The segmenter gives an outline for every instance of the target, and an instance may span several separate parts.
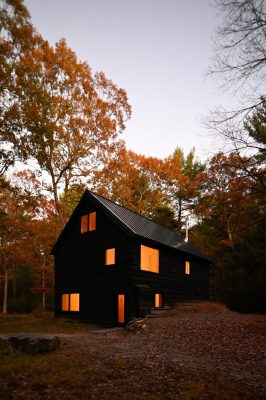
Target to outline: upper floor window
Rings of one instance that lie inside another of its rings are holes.
[[[105,256],[105,265],[114,265],[115,263],[115,248],[110,248],[112,249],[106,249]]]
[[[90,216],[86,215],[83,215],[81,218],[81,233],[85,233],[88,232],[88,217]]]
[[[81,233],[87,233],[85,232],[96,230],[96,212],[91,212],[91,213],[84,215],[81,218]]]
[[[151,272],[159,273],[159,250],[142,245],[141,246],[140,269]]]
[[[91,212],[89,215],[89,231],[97,230],[96,229],[96,212]]]
[[[191,262],[187,261],[185,263],[185,273],[186,275],[190,275],[190,263]]]

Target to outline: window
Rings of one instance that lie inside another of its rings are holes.
[[[162,308],[163,306],[163,298],[162,294],[158,293],[155,293],[155,308]]]
[[[79,301],[79,293],[72,293],[70,294],[62,294],[62,311],[78,311],[80,310]]]
[[[69,294],[63,294],[62,297],[62,311],[69,311]]]
[[[96,229],[96,212],[93,212],[89,214],[89,231],[97,230]]]
[[[70,311],[79,311],[79,293],[72,293],[74,294],[70,294]]]
[[[191,262],[187,261],[185,263],[185,273],[186,275],[190,275],[190,263]]]
[[[159,250],[142,245],[141,246],[141,253],[140,268],[143,270],[152,272],[159,273]]]
[[[86,215],[83,215],[81,218],[81,233],[87,233],[85,232],[96,230],[96,212],[92,212]]]
[[[81,218],[81,233],[85,233],[88,232],[88,217],[90,216],[86,215],[83,215]]]
[[[112,249],[107,249],[105,255],[105,265],[114,265],[115,263],[115,248],[110,248]]]

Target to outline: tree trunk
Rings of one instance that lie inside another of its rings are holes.
[[[17,290],[17,281],[16,268],[14,265],[13,270],[13,274],[12,272],[13,277],[12,281],[13,295],[14,309],[16,310],[17,291],[16,288]]]
[[[234,248],[234,246],[233,239],[230,227],[230,223],[229,225],[231,217],[231,216],[227,219],[226,220],[226,224],[228,237],[230,244],[232,248],[233,250]]]
[[[178,200],[178,215],[177,219],[179,231],[181,232],[182,226],[182,201],[180,197]]]
[[[8,270],[9,269],[5,268],[4,275],[4,289],[3,306],[3,314],[7,314],[7,310],[8,296]]]
[[[45,278],[45,262],[43,262],[42,277],[42,306],[44,312],[46,308],[46,295]]]

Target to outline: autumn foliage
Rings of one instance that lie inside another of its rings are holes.
[[[0,140],[0,295],[3,312],[52,308],[53,276],[53,261],[50,255],[51,248],[86,187],[114,201],[179,233],[184,234],[186,225],[189,229],[189,240],[196,245],[213,260],[211,287],[213,299],[243,311],[262,311],[266,309],[265,206],[265,136],[266,106],[263,100],[258,109],[243,122],[240,133],[229,135],[229,139],[241,138],[237,148],[228,153],[220,152],[203,162],[198,160],[193,149],[187,154],[178,146],[173,153],[163,159],[141,155],[127,149],[121,135],[131,114],[126,92],[106,77],[102,71],[94,73],[88,63],[80,61],[63,38],[52,47],[32,26],[30,16],[22,0],[3,0],[0,12]],[[19,160],[21,172],[17,173],[14,168]],[[243,143],[244,151],[238,146]]]

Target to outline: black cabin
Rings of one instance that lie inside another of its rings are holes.
[[[207,300],[209,295],[209,276],[210,260],[202,255],[200,251],[174,232],[111,201],[96,194],[86,190],[80,201],[53,248],[51,253],[55,259],[55,317],[77,318],[77,319],[110,326],[127,323],[131,318],[144,316],[156,308],[171,307],[180,302]]]

